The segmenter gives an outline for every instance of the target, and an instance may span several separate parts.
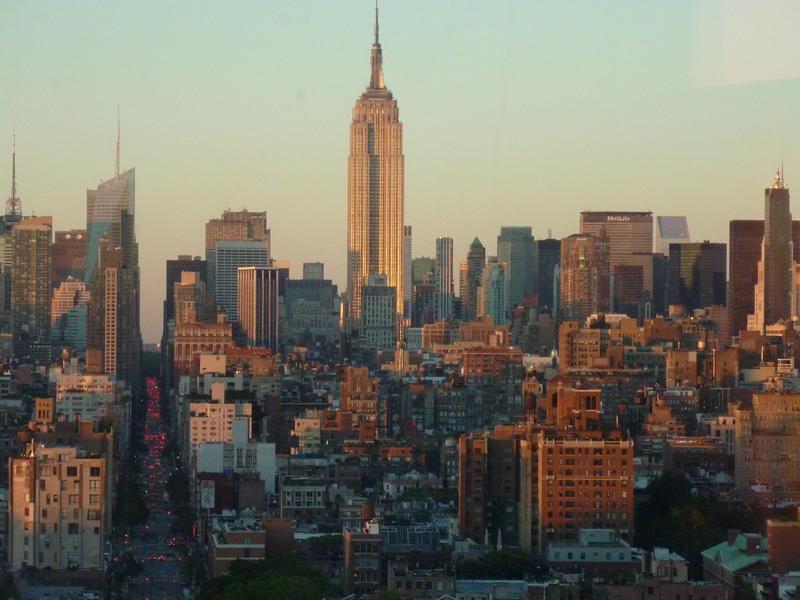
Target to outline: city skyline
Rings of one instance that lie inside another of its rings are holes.
[[[791,116],[799,85],[785,23],[797,22],[797,8],[779,2],[763,15],[743,4],[704,3],[651,8],[619,3],[617,13],[590,6],[543,7],[511,2],[499,6],[383,2],[380,33],[392,90],[402,99],[406,164],[406,224],[414,227],[414,256],[433,256],[436,237],[453,236],[455,263],[463,259],[471,239],[493,240],[502,226],[531,225],[537,241],[551,228],[556,239],[577,232],[581,210],[652,210],[654,215],[687,214],[693,239],[726,242],[728,220],[762,218],[761,193],[781,159],[787,166],[789,189],[800,158],[795,142],[800,126]],[[113,173],[117,104],[121,104],[121,169],[138,169],[137,237],[141,250],[143,338],[150,343],[160,338],[165,260],[183,254],[202,255],[204,223],[226,209],[267,210],[277,259],[291,261],[293,277],[300,277],[303,262],[322,261],[338,287],[345,289],[347,131],[354,93],[364,88],[373,17],[371,2],[328,5],[324,3],[267,4],[229,13],[209,5],[201,16],[184,22],[182,12],[148,4],[138,7],[12,5],[2,26],[10,57],[0,68],[14,92],[0,96],[1,132],[7,132],[6,168],[0,169],[0,184],[11,190],[11,136],[17,132],[17,187],[24,214],[52,215],[54,231],[84,227],[83,194]],[[745,23],[753,31],[768,23],[774,33],[771,44],[753,44],[745,62],[731,45]],[[89,28],[79,41],[66,33],[88,15],[110,26]],[[211,38],[208,49],[198,49],[197,36]],[[275,25],[267,31],[251,27],[252,21]],[[175,235],[166,235],[176,220],[182,221]],[[314,178],[296,176],[299,164]]]

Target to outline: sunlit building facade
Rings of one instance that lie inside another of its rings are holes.
[[[372,273],[386,274],[388,286],[396,288],[396,312],[403,314],[404,290],[404,175],[403,130],[396,101],[384,82],[382,67],[382,53],[378,35],[378,25],[376,12],[375,38],[371,55],[371,75],[368,87],[355,104],[350,132],[350,153],[348,161],[348,258],[347,267],[350,316],[357,320],[361,318],[362,302],[361,291]]]

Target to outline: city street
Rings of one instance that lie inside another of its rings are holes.
[[[149,515],[147,523],[134,529],[128,536],[128,545],[143,569],[136,579],[132,588],[133,596],[138,600],[176,600],[184,598],[180,568],[184,554],[181,544],[169,530],[173,520],[166,490],[166,485],[172,469],[171,463],[161,457],[167,438],[167,434],[160,412],[160,399],[158,386],[152,380],[148,382],[147,397],[147,417],[144,430],[145,454],[142,461],[142,484]]]

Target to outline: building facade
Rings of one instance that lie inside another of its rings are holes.
[[[435,320],[450,319],[453,317],[454,283],[453,239],[449,237],[441,237],[436,239],[436,260],[434,268],[434,280],[436,288],[436,311]]]
[[[502,227],[497,239],[497,257],[499,262],[505,263],[508,289],[508,295],[507,302],[509,309],[522,304],[526,295],[531,294],[535,291],[535,245],[531,227],[525,226]]]
[[[389,286],[396,289],[396,313],[403,314],[403,302],[406,297],[404,283],[404,177],[403,128],[399,118],[397,102],[385,84],[382,67],[382,52],[379,40],[376,8],[375,38],[371,54],[371,75],[367,89],[355,103],[350,131],[350,152],[348,162],[348,212],[347,281],[350,317],[360,321],[362,308],[361,290],[373,273],[386,275]]]
[[[237,310],[239,321],[247,336],[248,347],[267,347],[277,354],[281,332],[279,313],[279,299],[281,295],[281,270],[273,267],[239,267],[238,272]]]

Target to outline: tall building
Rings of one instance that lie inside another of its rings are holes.
[[[86,279],[88,283],[93,278],[98,265],[100,240],[107,236],[113,240],[113,244],[125,248],[125,262],[130,267],[138,266],[138,251],[133,234],[133,220],[135,212],[135,168],[121,173],[117,172],[116,176],[101,183],[96,190],[87,190],[87,240]]]
[[[166,262],[166,280],[164,314],[164,321],[165,325],[170,319],[174,319],[176,314],[176,310],[174,298],[175,284],[181,281],[183,272],[193,272],[198,274],[198,281],[202,282],[207,285],[207,262],[198,256],[193,257],[189,255],[180,255],[175,259],[168,259]]]
[[[574,234],[561,240],[561,319],[583,322],[591,314],[608,310],[610,289],[609,280],[609,242],[602,229],[599,235]]]
[[[412,280],[412,226],[406,225],[404,229],[403,258],[403,272],[404,316],[409,317],[412,309],[412,291],[413,287]]]
[[[509,309],[523,304],[525,295],[534,293],[536,288],[535,277],[535,246],[531,226],[519,227],[502,227],[500,234],[497,238],[497,256],[499,261],[506,264],[506,273],[508,285],[508,296],[507,301]]]
[[[265,242],[268,257],[271,257],[271,242],[270,231],[267,227],[267,216],[266,211],[256,212],[251,212],[246,209],[239,211],[233,211],[226,209],[219,219],[212,219],[207,222],[205,230],[205,255],[209,271],[206,279],[207,289],[216,290],[215,269],[217,244],[222,241],[260,241]]]
[[[692,241],[689,232],[687,217],[683,216],[656,216],[656,235],[655,252],[664,256],[669,256],[670,244],[682,244]]]
[[[482,273],[485,267],[486,259],[485,248],[476,236],[468,250],[466,260],[466,268],[461,270],[462,276],[462,282],[461,291],[467,318],[467,320],[476,320],[478,312],[478,288],[480,285]]]
[[[11,233],[14,225],[22,220],[21,202],[17,193],[16,170],[16,143],[14,134],[12,144],[12,179],[11,194],[5,203],[5,213],[2,217],[2,225],[0,227],[0,324],[5,332],[10,326],[11,304],[11,274],[12,254]]]
[[[495,325],[506,325],[509,321],[508,284],[506,263],[500,262],[497,257],[489,257],[481,276],[480,285],[478,289],[478,302],[477,317],[491,317]]]
[[[672,243],[669,247],[669,304],[681,304],[688,311],[709,306],[726,304],[727,278],[727,244],[705,242],[699,243]]]
[[[88,373],[113,375],[129,383],[135,383],[140,376],[141,342],[139,326],[139,302],[138,269],[125,265],[123,248],[115,245],[108,239],[100,239],[98,261],[90,287],[90,298],[87,313],[87,355],[86,368]]]
[[[639,301],[652,300],[653,286],[653,221],[651,212],[583,211],[580,218],[580,233],[598,236],[603,229],[609,243],[609,262],[610,276],[624,280],[619,284],[615,284],[611,291],[617,290],[619,295],[611,298],[611,302],[618,300],[627,305],[638,305]],[[618,272],[618,267],[626,267]]]
[[[224,240],[216,242],[214,253],[215,265],[213,279],[215,283],[215,293],[217,305],[226,311],[228,321],[233,322],[238,320],[237,287],[239,267],[267,267],[271,266],[268,241],[232,241]]]
[[[44,343],[49,342],[50,322],[50,291],[52,228],[52,216],[26,218],[14,225],[11,234],[11,314],[15,344],[18,352],[26,352],[30,350],[28,344],[38,342]]]
[[[388,286],[386,276],[374,274],[370,277],[367,285],[362,286],[361,337],[372,347],[383,349],[395,349],[397,340],[396,290],[392,287]]]
[[[436,238],[436,261],[434,269],[434,277],[436,289],[436,321],[452,318],[453,314],[454,287],[453,274],[453,239],[449,237]]]
[[[52,247],[52,273],[51,286],[54,288],[58,287],[59,283],[69,277],[86,281],[87,245],[87,230],[55,231]]]
[[[277,354],[280,334],[279,303],[279,298],[282,294],[281,285],[281,270],[273,267],[239,267],[238,272],[238,290],[237,294],[238,306],[237,310],[240,323],[247,336],[248,347],[265,347],[271,349],[273,354]]]
[[[376,7],[375,38],[371,54],[371,75],[367,89],[355,103],[350,131],[350,153],[348,163],[348,238],[347,283],[350,317],[360,321],[362,307],[361,290],[372,273],[385,274],[389,286],[396,289],[396,311],[402,315],[406,296],[404,286],[404,160],[402,140],[403,129],[399,117],[397,102],[385,85],[382,68],[382,51],[380,47]]]
[[[538,295],[538,306],[543,307],[549,307],[554,309],[558,306],[554,294],[554,280],[556,267],[560,264],[561,254],[561,240],[550,238],[537,240],[534,243],[534,265],[536,288]]]
[[[765,190],[765,216],[761,260],[758,266],[758,275],[754,296],[754,314],[757,329],[762,330],[765,325],[773,324],[780,320],[791,318],[792,262],[792,227],[789,191],[785,186],[779,171],[777,171],[773,185]]]
[[[311,263],[303,263],[303,280],[324,280],[324,264],[320,262],[315,262]]]
[[[61,282],[57,288],[53,290],[51,309],[51,324],[55,324],[56,320],[66,314],[69,309],[79,305],[79,304],[88,302],[89,298],[89,294],[86,288],[86,284],[82,281],[69,276]]]

